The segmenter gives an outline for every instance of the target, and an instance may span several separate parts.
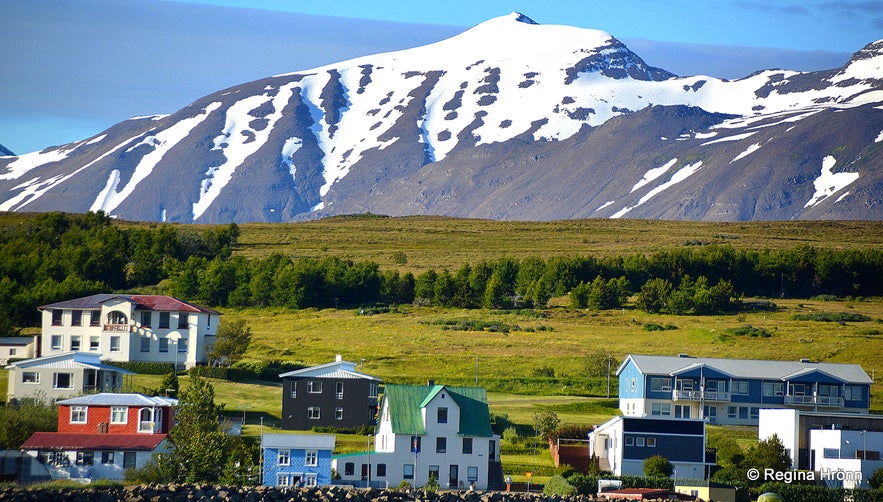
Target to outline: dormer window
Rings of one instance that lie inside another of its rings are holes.
[[[448,408],[444,407],[441,407],[437,409],[437,423],[442,424],[448,423]]]

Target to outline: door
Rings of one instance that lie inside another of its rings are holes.
[[[450,465],[449,470],[449,481],[448,486],[453,489],[457,489],[459,481],[458,478],[458,472],[459,470],[458,465]]]

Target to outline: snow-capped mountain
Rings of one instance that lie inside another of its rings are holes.
[[[369,211],[388,215],[429,214],[502,219],[627,218],[718,220],[825,219],[883,219],[883,40],[868,45],[841,68],[822,72],[764,70],[733,82],[706,76],[681,77],[648,65],[615,38],[602,31],[538,24],[518,13],[490,20],[447,40],[407,50],[368,56],[314,69],[265,78],[211,94],[173,114],[133,118],[85,140],[15,157],[0,157],[0,211],[101,210],[126,219],[204,223],[291,220]]]

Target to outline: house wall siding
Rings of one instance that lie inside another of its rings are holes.
[[[265,447],[264,452],[264,465],[262,476],[264,486],[276,486],[279,474],[297,475],[301,476],[308,475],[316,475],[317,485],[326,485],[331,483],[332,459],[332,452],[328,450],[317,450],[317,466],[305,466],[306,449],[293,449],[273,447]],[[290,465],[279,465],[278,460],[280,449],[290,451]]]
[[[356,428],[374,423],[374,417],[377,401],[377,397],[370,397],[372,384],[378,384],[368,379],[350,378],[302,377],[292,378],[283,378],[282,418],[282,428],[288,430],[309,430],[316,427]],[[308,381],[322,382],[322,393],[310,393],[308,389]],[[319,407],[319,419],[309,419],[308,409],[312,407]],[[337,399],[336,389],[338,382],[343,384],[343,399]],[[338,420],[336,416],[336,408],[343,408],[343,418]],[[292,386],[296,387],[296,398],[291,395]]]

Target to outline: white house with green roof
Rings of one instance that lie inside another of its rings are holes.
[[[480,490],[499,488],[502,482],[502,470],[499,458],[499,436],[492,433],[486,391],[481,387],[455,387],[429,384],[425,386],[403,385],[386,385],[382,400],[373,451],[336,456],[333,465],[342,483],[360,486],[397,486],[404,480],[416,487],[422,487],[433,477],[443,489],[466,489],[471,487]]]

